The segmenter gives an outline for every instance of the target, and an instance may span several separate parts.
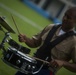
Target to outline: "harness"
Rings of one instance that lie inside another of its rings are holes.
[[[51,61],[51,51],[53,47],[54,49],[54,47],[65,39],[71,36],[76,35],[76,33],[75,33],[72,31],[70,31],[64,34],[57,37],[54,41],[50,42],[50,41],[54,35],[57,30],[61,25],[59,25],[55,26],[57,25],[53,26],[53,27],[49,32],[43,44],[37,51],[35,55],[35,57],[45,60],[47,56],[49,58],[47,60],[48,62]],[[42,62],[38,61],[38,65],[42,64]]]

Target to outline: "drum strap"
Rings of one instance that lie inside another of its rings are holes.
[[[48,42],[48,46],[46,46],[50,49],[51,49],[61,42],[65,39],[71,36],[76,35],[76,33],[72,32],[74,31],[70,31],[62,35],[57,37],[58,38],[51,42]]]
[[[49,59],[46,61],[50,61],[51,59],[51,54],[50,53],[53,47],[54,47],[65,39],[71,36],[76,35],[76,33],[75,33],[72,31],[70,31],[62,35],[57,37],[54,41],[50,42],[50,41],[52,38],[57,29],[61,26],[60,25],[56,26],[55,26],[51,29],[53,30],[49,30],[51,31],[49,32],[47,37],[46,38],[43,45],[38,49],[36,53],[36,57],[40,58],[41,59],[45,60],[48,55]]]
[[[48,46],[48,43],[52,38],[57,29],[61,26],[59,25],[56,26],[56,25],[52,27],[52,29],[49,32],[42,46],[38,49],[35,55],[34,55],[39,58],[45,60],[46,56],[47,56],[46,51],[48,52],[47,49],[49,49],[47,47]],[[47,49],[46,48],[47,48]],[[44,54],[45,54],[45,55]]]

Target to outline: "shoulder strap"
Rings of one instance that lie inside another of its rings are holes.
[[[55,24],[48,34],[44,42],[44,44],[49,42],[52,38],[54,34],[61,25],[57,25],[57,27]]]
[[[50,53],[52,49],[53,48],[58,44],[64,40],[65,39],[71,36],[76,35],[73,31],[72,31],[65,33],[65,34],[58,37],[58,38],[51,42],[48,42],[48,44],[46,48],[45,49],[47,53],[48,51],[47,56],[49,57],[48,60],[49,62],[51,59],[51,54]]]
[[[52,49],[54,47],[65,39],[71,36],[76,35],[76,33],[72,32],[74,31],[70,31],[66,33],[58,37],[58,38],[51,42],[48,42],[48,48]]]
[[[70,36],[76,35],[76,33],[75,33],[72,31],[69,32],[64,34],[64,35],[59,36],[58,38],[51,42],[50,43],[50,38],[51,40],[53,36],[56,31],[60,26],[57,26],[56,30],[53,26],[52,31],[51,29],[47,37],[46,38],[46,39],[44,43],[37,51],[35,55],[37,57],[41,59],[45,60],[46,57],[49,57],[47,61],[50,61],[51,59],[51,54],[50,53],[52,48],[56,46],[58,44],[65,39]],[[40,62],[37,63],[42,64]],[[54,32],[54,30],[55,30],[55,31]],[[51,35],[51,33],[52,33],[52,34]],[[46,43],[47,43],[47,44],[46,45]]]
[[[48,52],[46,52],[46,47],[47,49],[48,41],[49,43],[57,29],[61,26],[59,25],[57,26],[53,26],[53,27],[48,34],[43,44],[37,51],[35,54],[35,56],[39,58],[44,59],[46,58]],[[47,44],[47,45],[46,46],[46,44]],[[45,54],[45,55],[44,56],[44,54]]]
[[[43,44],[38,50],[44,50],[45,48],[48,44],[48,41],[49,43],[57,29],[61,26],[59,25],[57,26],[53,26],[51,30],[49,32]]]

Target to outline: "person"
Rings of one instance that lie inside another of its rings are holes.
[[[19,41],[22,42],[23,42],[27,45],[32,48],[34,48],[38,47],[38,48],[34,56],[41,59],[45,60],[49,62],[49,64],[45,63],[45,66],[41,69],[39,73],[35,74],[36,75],[52,75],[56,74],[58,70],[59,70],[63,67],[72,72],[75,72],[76,74],[76,36],[75,34],[68,37],[63,40],[59,43],[54,46],[53,48],[49,48],[49,46],[46,48],[47,47],[43,47],[49,45],[47,42],[45,42],[45,40],[49,40],[48,39],[47,37],[50,31],[52,32],[50,34],[54,33],[50,41],[51,42],[58,38],[58,37],[63,35],[69,32],[70,32],[69,35],[72,31],[73,32],[75,33],[76,19],[76,7],[72,7],[68,9],[65,13],[62,19],[62,23],[58,25],[52,24],[51,24],[47,26],[39,33],[35,35],[34,34],[32,38],[27,37],[25,34],[21,34],[17,37],[19,37]],[[14,75],[27,75],[23,73],[22,73],[19,71]],[[48,52],[49,58],[49,60],[46,60],[46,58],[44,58],[45,54],[46,56]],[[52,30],[55,25],[55,27],[59,26],[58,27],[57,29],[53,29],[57,31],[53,32],[50,30]],[[34,75],[32,74],[26,74],[29,75]],[[47,44],[44,45],[44,42]],[[37,66],[39,67],[39,63]],[[47,50],[46,51],[46,52],[43,51]]]

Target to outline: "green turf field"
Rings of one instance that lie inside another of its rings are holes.
[[[13,28],[16,33],[17,34],[14,34],[10,33],[10,35],[13,39],[14,40],[20,44],[24,46],[27,46],[23,43],[19,43],[18,40],[18,33],[11,17],[11,13],[12,14],[19,29],[20,33],[26,34],[26,35],[30,37],[35,34],[41,30],[47,25],[51,23],[52,23],[52,22],[46,19],[42,16],[38,14],[38,13],[31,9],[27,6],[25,5],[21,2],[19,1],[21,0],[0,0],[0,16],[5,16],[6,18],[7,23],[12,27],[10,28]],[[2,51],[0,51],[0,75],[14,75],[14,74],[17,70],[12,68],[12,67],[9,66],[4,63],[3,62],[1,58],[2,58]],[[75,73],[72,73],[63,68],[64,69],[62,69],[59,71],[58,71],[57,75],[75,75]],[[0,42],[1,42],[4,36],[4,34],[0,29]],[[37,49],[31,49],[31,54],[32,56],[33,52]],[[8,48],[8,47],[6,44],[7,48]]]

